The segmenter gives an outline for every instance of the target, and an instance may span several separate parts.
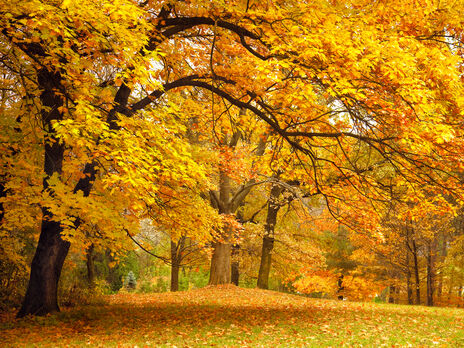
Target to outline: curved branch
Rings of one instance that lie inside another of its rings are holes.
[[[157,25],[157,29],[168,28],[160,33],[162,35],[151,39],[149,43],[146,47],[147,50],[154,50],[164,39],[169,38],[183,31],[202,25],[212,25],[230,30],[239,36],[241,45],[259,59],[266,60],[270,59],[273,55],[266,56],[261,54],[251,47],[246,41],[246,37],[257,40],[267,48],[270,48],[266,44],[262,42],[260,36],[241,26],[222,20],[217,20],[207,17],[177,17],[173,18],[164,18],[159,21]]]
[[[150,255],[163,261],[164,263],[169,264],[169,259],[166,258],[155,254],[149,251],[145,248],[131,235],[127,229],[124,229],[127,234],[132,241],[144,251]]]

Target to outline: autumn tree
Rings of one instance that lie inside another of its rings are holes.
[[[41,142],[42,185],[34,185],[42,215],[40,236],[24,303],[19,315],[42,314],[58,310],[56,291],[61,269],[71,241],[75,241],[85,223],[112,222],[106,226],[120,232],[130,231],[147,210],[155,211],[162,206],[170,187],[191,187],[201,192],[209,185],[204,170],[193,161],[178,120],[187,117],[171,100],[169,91],[178,88],[196,88],[219,97],[230,108],[252,114],[262,120],[288,148],[286,163],[299,169],[295,174],[307,193],[324,195],[328,208],[336,214],[339,205],[369,206],[370,200],[382,200],[384,194],[374,176],[376,164],[346,164],[350,153],[362,143],[391,165],[402,178],[413,185],[431,185],[451,194],[459,192],[461,182],[457,176],[462,152],[460,118],[462,108],[461,55],[462,26],[460,6],[443,3],[397,1],[389,3],[362,1],[324,2],[277,1],[273,3],[201,1],[68,1],[4,2],[0,12],[2,69],[20,82],[16,103],[27,96],[35,107],[20,106],[21,121],[39,125],[37,135]],[[228,243],[217,243],[212,274],[219,274],[217,283],[230,281],[218,273],[227,272],[230,252]],[[230,193],[227,176],[222,176],[221,195],[230,204]],[[326,178],[334,172],[343,178],[332,182]],[[235,136],[228,134],[224,143],[230,145]],[[13,101],[3,107],[14,113]],[[366,210],[365,222],[371,218]],[[233,212],[229,206],[223,212]]]

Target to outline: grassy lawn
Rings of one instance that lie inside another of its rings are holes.
[[[434,308],[312,299],[275,292],[226,286],[222,287],[210,287],[186,292],[154,294],[120,294],[106,297],[107,304],[66,309],[60,313],[40,318],[29,317],[21,320],[14,319],[14,313],[3,313],[0,318],[0,340],[2,347],[13,346],[120,346],[193,347],[197,346],[270,347],[330,346],[334,347],[347,346],[392,347],[415,346],[464,347],[464,309]]]

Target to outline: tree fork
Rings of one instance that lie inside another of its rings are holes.
[[[261,259],[257,283],[257,287],[263,289],[268,289],[269,277],[272,259],[272,252],[274,245],[274,231],[277,220],[277,216],[280,206],[278,199],[282,191],[282,187],[278,184],[274,184],[271,189],[267,213],[265,228],[265,234],[263,238]]]

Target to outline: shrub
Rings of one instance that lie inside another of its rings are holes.
[[[129,271],[126,277],[125,282],[125,287],[129,290],[133,290],[135,289],[137,284],[135,276],[133,272],[131,271]]]

